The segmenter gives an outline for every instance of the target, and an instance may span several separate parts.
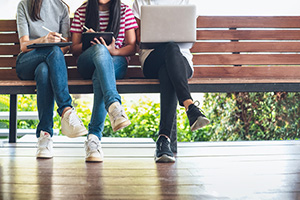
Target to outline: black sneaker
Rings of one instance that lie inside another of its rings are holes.
[[[206,117],[195,104],[192,104],[188,107],[187,114],[189,121],[191,129],[191,131],[195,131],[206,125],[210,122]]]
[[[156,141],[156,145],[155,158],[154,158],[156,162],[164,163],[175,162],[175,158],[173,152],[171,151],[170,144],[170,139],[164,136],[159,136],[158,140]]]

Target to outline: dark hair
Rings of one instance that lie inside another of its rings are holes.
[[[35,21],[42,20],[40,16],[40,13],[43,0],[30,0],[28,7],[29,5],[29,14],[32,21]],[[62,0],[61,1],[68,7],[68,12],[69,10],[69,6]]]
[[[111,0],[110,2],[109,15],[109,21],[107,27],[105,31],[108,32],[112,32],[114,33],[114,37],[117,38],[119,33],[120,26],[121,4],[120,0]],[[85,25],[90,28],[94,29],[96,31],[100,31],[100,27],[99,20],[100,22],[99,15],[99,1],[97,0],[88,0],[87,4]]]

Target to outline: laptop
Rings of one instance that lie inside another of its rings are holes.
[[[142,5],[141,8],[141,40],[140,49],[152,49],[161,44],[172,41],[177,43],[181,48],[185,48],[190,49],[193,45],[196,40],[196,5]]]

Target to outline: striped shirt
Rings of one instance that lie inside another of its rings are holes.
[[[119,34],[116,40],[115,47],[116,48],[118,49],[124,46],[125,34],[126,30],[134,29],[138,28],[135,18],[130,8],[126,5],[122,3],[121,4],[120,29]],[[85,3],[79,7],[76,11],[74,15],[74,19],[73,19],[71,27],[70,32],[75,33],[82,33],[84,29],[82,25],[85,25],[85,15],[86,11],[87,3]],[[100,31],[103,32],[106,30],[109,20],[109,11],[99,11],[100,25]]]

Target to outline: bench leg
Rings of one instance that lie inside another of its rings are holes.
[[[17,137],[17,95],[15,94],[11,95],[10,96],[10,107],[9,124],[9,143],[16,143]]]
[[[172,152],[175,153],[177,153],[177,117],[175,114],[175,120],[174,118],[172,128],[170,136],[171,144],[170,144]]]

